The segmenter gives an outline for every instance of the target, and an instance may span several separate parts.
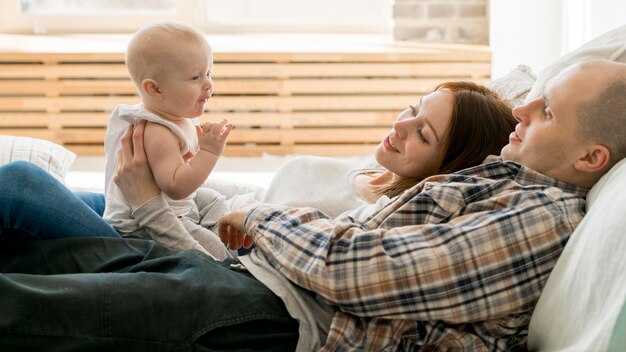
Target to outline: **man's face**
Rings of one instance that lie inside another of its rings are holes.
[[[502,159],[515,161],[539,172],[557,179],[567,181],[575,172],[574,163],[584,150],[585,144],[577,135],[578,122],[576,107],[589,102],[598,91],[602,80],[590,74],[589,70],[582,69],[579,65],[564,71],[549,82],[544,91],[543,96],[513,110],[513,114],[519,122],[515,130],[509,137],[509,143],[501,150]]]

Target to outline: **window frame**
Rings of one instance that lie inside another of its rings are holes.
[[[133,32],[142,26],[153,22],[169,20],[188,23],[195,25],[193,6],[196,6],[196,0],[177,0],[175,14],[151,13],[142,14],[132,13],[114,13],[101,15],[81,14],[25,14],[21,12],[19,0],[0,0],[0,32],[16,34],[70,34],[83,33],[126,33]]]
[[[83,14],[79,15],[73,14],[60,15],[56,14],[23,14],[20,10],[20,0],[0,0],[0,33],[29,34],[122,33],[132,33],[140,27],[151,22],[169,20],[183,22],[210,33],[278,32],[335,33],[389,33],[391,27],[390,23],[366,24],[340,24],[336,23],[326,24],[322,23],[306,24],[291,23],[283,24],[261,23],[251,24],[241,24],[211,23],[205,14],[218,3],[224,0],[176,0],[176,14],[113,14],[95,15]],[[372,0],[388,2],[387,18],[391,18],[391,0]],[[240,3],[249,2],[253,3],[259,0],[233,0]],[[363,0],[342,0],[353,2],[355,7]],[[267,0],[275,5],[282,0]]]
[[[294,22],[281,24],[269,23],[241,24],[217,23],[205,17],[208,12],[217,5],[221,5],[225,2],[222,0],[201,0],[198,7],[199,17],[198,24],[202,29],[212,33],[218,32],[255,32],[322,33],[376,33],[383,34],[390,33],[392,12],[392,0],[371,0],[374,1],[381,1],[381,6],[387,3],[386,16],[388,23],[381,23],[373,26],[371,21],[362,24],[350,23],[322,23],[318,21],[317,23],[302,24]],[[357,8],[363,4],[365,0],[342,0],[340,4],[353,8]],[[260,0],[228,0],[229,5],[246,3],[258,4]],[[287,2],[292,0],[264,0],[264,3],[273,3],[272,6],[273,11],[278,12],[278,8],[280,1]],[[324,10],[319,1],[307,3],[321,6],[313,10],[319,12],[312,17],[319,16]],[[249,19],[242,22],[251,21]]]

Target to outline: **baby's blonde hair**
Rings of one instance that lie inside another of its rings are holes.
[[[189,26],[183,24],[172,22],[158,22],[142,27],[134,34],[129,43],[126,54],[126,65],[131,78],[139,90],[144,79],[151,78],[158,80],[160,72],[169,65],[175,65],[178,57],[181,53],[169,46],[167,43],[171,43],[197,45],[204,45],[210,51],[210,47],[203,34]]]

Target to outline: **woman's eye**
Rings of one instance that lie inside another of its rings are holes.
[[[418,138],[424,143],[428,144],[428,140],[427,140],[422,132],[422,128],[418,129]]]

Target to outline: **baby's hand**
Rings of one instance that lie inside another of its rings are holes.
[[[228,136],[233,127],[232,124],[228,124],[226,120],[216,123],[207,122],[201,126],[201,130],[198,131],[199,150],[203,150],[218,156],[224,151]]]

